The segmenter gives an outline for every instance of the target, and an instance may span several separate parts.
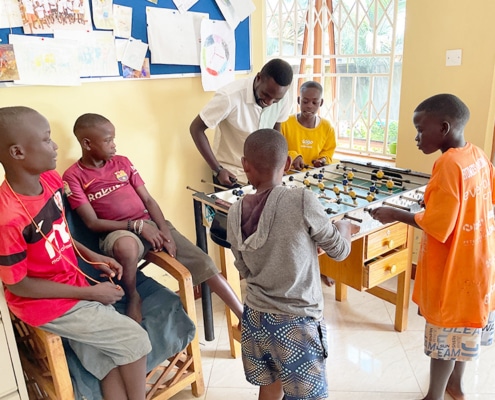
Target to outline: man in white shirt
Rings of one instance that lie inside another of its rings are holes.
[[[243,169],[241,163],[244,142],[249,134],[259,129],[266,128],[272,128],[280,131],[280,123],[287,119],[291,110],[290,96],[285,96],[292,82],[293,73],[291,65],[280,59],[274,59],[265,64],[257,76],[237,80],[218,90],[215,95],[205,106],[191,123],[190,132],[199,151],[212,170],[214,183],[230,187],[236,182],[239,175],[243,175]],[[215,136],[213,146],[211,146],[205,133],[206,128],[215,128]]]

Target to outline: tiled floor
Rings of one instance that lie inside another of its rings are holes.
[[[348,289],[348,301],[340,303],[334,300],[334,288],[324,287],[325,297],[325,317],[328,329],[330,355],[327,362],[329,389],[329,398],[336,400],[388,400],[423,399],[428,387],[429,358],[423,354],[423,336],[424,320],[417,315],[417,307],[411,302],[407,332],[398,333],[393,328],[395,307],[369,294]],[[215,340],[209,343],[204,340],[203,326],[199,328],[203,368],[206,390],[202,400],[256,400],[258,389],[245,381],[241,359],[230,358],[223,304],[214,295]],[[490,347],[483,347],[480,359],[467,365],[464,382],[464,387],[468,400],[495,400],[495,344]],[[176,395],[173,399],[178,400],[194,399],[189,389]],[[198,299],[197,304],[198,319],[202,325],[201,304]],[[450,396],[446,395],[445,400],[451,400]]]

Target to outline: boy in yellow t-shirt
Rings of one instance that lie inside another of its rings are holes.
[[[456,400],[463,400],[462,379],[466,362],[479,357],[480,345],[489,344],[493,341],[493,329],[495,314],[495,226],[494,216],[495,192],[495,167],[481,149],[465,141],[464,128],[469,118],[469,109],[459,98],[450,94],[440,94],[424,100],[415,110],[413,120],[417,133],[415,138],[418,148],[426,154],[430,154],[438,150],[442,153],[435,163],[424,195],[425,211],[415,214],[391,207],[378,207],[371,211],[372,217],[383,223],[400,221],[423,230],[423,235],[414,287],[413,297],[426,321],[424,346],[426,355],[430,357],[430,383],[428,392],[424,400],[443,400],[446,391]]]
[[[289,119],[281,124],[281,132],[288,142],[289,154],[292,160],[292,167],[297,170],[301,170],[307,166],[321,167],[332,162],[332,158],[336,147],[336,141],[334,129],[328,120],[319,117],[318,112],[323,103],[323,87],[317,82],[313,81],[309,81],[302,84],[300,88],[300,94],[298,97],[298,103],[300,107],[300,113],[290,116]]]

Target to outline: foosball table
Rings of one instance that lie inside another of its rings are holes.
[[[344,261],[338,262],[331,259],[324,253],[319,258],[321,274],[333,278],[335,282],[335,296],[338,301],[346,300],[348,287],[361,291],[366,291],[395,305],[396,309],[394,326],[397,331],[404,331],[407,327],[407,321],[412,263],[413,228],[402,223],[395,223],[384,225],[373,219],[368,211],[379,206],[387,206],[394,207],[415,213],[421,210],[425,187],[429,179],[429,175],[404,169],[352,161],[343,161],[323,167],[291,172],[283,177],[283,184],[290,187],[305,187],[318,197],[330,220],[347,219],[360,226],[360,231],[353,236],[351,253]],[[197,214],[195,219],[198,242],[205,241],[206,227],[215,230],[215,236],[225,238],[226,218],[230,205],[245,195],[256,191],[250,184],[233,189],[217,188],[226,190],[217,191],[209,194],[197,191],[193,195]],[[396,277],[397,281],[396,291],[381,286],[384,282]],[[215,227],[211,226],[213,218]]]

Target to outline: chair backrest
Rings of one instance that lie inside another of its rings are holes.
[[[66,196],[64,194],[63,199],[66,220],[68,224],[68,227],[72,235],[76,240],[95,252],[99,252],[99,236],[87,228],[87,227],[80,217],[77,212],[73,211],[70,206]]]
[[[99,235],[88,228],[82,220],[76,211],[72,210],[66,197],[64,194],[63,199],[65,213],[65,217],[71,234],[74,239],[94,252],[100,253],[99,246]],[[78,265],[85,274],[96,280],[101,280],[99,271],[97,270],[78,256]]]

